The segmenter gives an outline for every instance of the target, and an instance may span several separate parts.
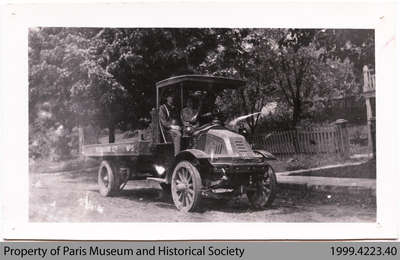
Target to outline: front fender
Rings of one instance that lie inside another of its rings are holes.
[[[252,152],[262,155],[265,159],[270,160],[277,160],[277,158],[271,153],[264,150],[255,150]]]
[[[199,159],[202,158],[206,158],[204,159],[211,157],[208,154],[200,150],[194,149],[189,149],[182,151],[175,157],[178,158],[189,156],[194,156],[194,157]]]
[[[167,177],[168,183],[170,183],[173,171],[175,167],[179,162],[184,160],[189,161],[195,166],[199,169],[201,175],[208,172],[209,170],[213,168],[209,161],[210,156],[206,153],[200,150],[194,149],[190,149],[179,152],[175,157],[174,163]]]

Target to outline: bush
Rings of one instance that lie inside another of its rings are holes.
[[[51,147],[51,143],[46,134],[44,133],[39,132],[29,137],[29,158],[34,159],[45,158],[49,157]]]
[[[76,128],[72,129],[73,130],[65,129],[62,124],[55,127],[51,127],[47,130],[38,131],[30,134],[29,151],[29,157],[32,159],[48,159],[51,161],[58,161],[63,160],[69,158],[73,155],[78,155],[78,132]]]

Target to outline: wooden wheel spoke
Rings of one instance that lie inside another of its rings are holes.
[[[182,182],[181,171],[182,170],[179,170],[176,175],[176,180],[178,180]]]
[[[192,180],[192,175],[190,174],[188,174],[188,178],[187,179],[188,183],[190,183],[194,180]]]
[[[185,193],[183,193],[183,206],[186,207],[188,206],[186,199],[187,197]]]
[[[181,203],[182,202],[183,194],[183,192],[179,192],[178,195],[178,199]]]
[[[191,178],[191,173],[187,171],[186,173],[187,175],[187,180],[188,184],[189,182],[190,181],[192,177]]]
[[[186,206],[188,206],[192,203],[189,202],[191,202],[189,198],[188,194],[185,194],[185,198]]]
[[[185,171],[183,167],[179,173],[179,174],[180,179],[184,184],[186,181]]]
[[[188,180],[188,174],[189,176],[187,169],[185,168],[183,168],[183,174],[185,182],[186,184]]]
[[[272,167],[269,167],[266,172],[262,175],[260,175],[255,178],[256,184],[256,191],[252,192],[248,191],[247,196],[249,200],[253,207],[257,209],[261,209],[267,206],[270,206],[274,200],[276,195],[276,177]]]
[[[177,192],[181,192],[185,189],[185,185],[183,181],[181,180],[176,179],[175,181],[175,185]]]
[[[173,199],[176,207],[182,211],[189,212],[195,210],[198,206],[200,197],[201,187],[201,180],[200,175],[197,168],[194,167],[191,162],[187,161],[182,161],[177,164],[174,170],[171,181],[172,185],[171,190]]]
[[[192,200],[193,202],[194,196],[194,192],[192,190],[188,190],[187,194],[191,202]]]
[[[268,188],[264,187],[261,191],[260,194],[261,192],[261,196],[266,197],[268,197],[270,193],[270,190]]]

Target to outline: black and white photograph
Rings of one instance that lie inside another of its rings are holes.
[[[397,156],[400,145],[396,80],[400,55],[396,57],[396,18],[394,4],[352,2],[344,4],[340,0],[330,3],[299,1],[291,3],[248,3],[244,2],[172,3],[11,4],[3,7],[0,28],[8,37],[0,37],[0,163],[1,229],[5,239],[177,241],[190,240],[317,240],[390,239],[398,237],[398,182],[400,177]]]
[[[159,28],[31,27],[28,31],[29,111],[29,222],[330,222],[376,222],[375,53],[375,29],[296,28]]]

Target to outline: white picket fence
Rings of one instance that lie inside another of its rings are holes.
[[[340,153],[346,156],[349,154],[349,139],[347,129],[335,125],[335,126],[312,128],[308,128],[284,131],[275,131],[266,134],[249,137],[249,141],[254,149],[264,149],[274,154],[279,155],[306,154],[329,153]]]

